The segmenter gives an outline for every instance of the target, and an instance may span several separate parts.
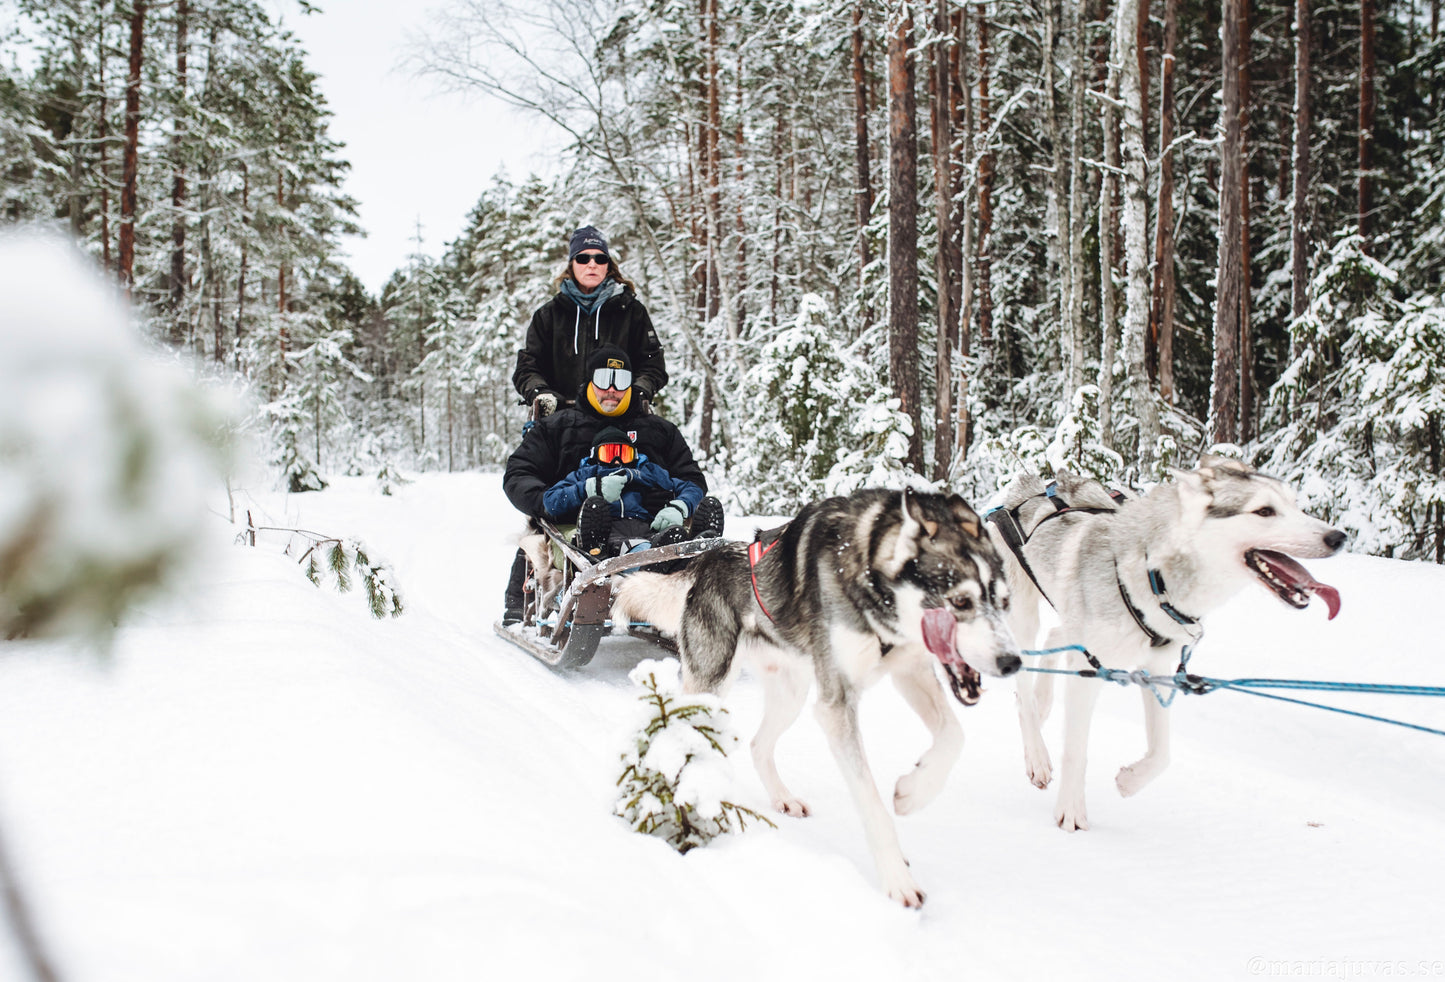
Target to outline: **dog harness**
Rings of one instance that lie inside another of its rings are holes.
[[[1151,590],[1161,609],[1172,619],[1186,628],[1193,642],[1197,642],[1202,634],[1197,619],[1183,613],[1176,608],[1169,602],[1164,579],[1159,569],[1147,568],[1147,575]],[[1154,630],[1145,622],[1143,613],[1132,600],[1118,573],[1118,562],[1115,558],[1116,581],[1122,599],[1127,609],[1141,630],[1149,637],[1152,647],[1162,647],[1171,643],[1171,639]]]
[[[760,531],[758,537],[748,547],[747,554],[750,570],[750,577],[755,598],[760,608],[770,621],[775,621],[761,597],[756,575],[756,564],[764,556],[777,544],[777,538],[766,545],[762,544]]]
[[[1022,503],[1012,508],[998,507],[986,513],[984,519],[997,527],[1004,540],[1028,577],[1051,607],[1057,608],[1045,591],[1023,551],[1029,539],[1046,521],[1067,514],[1107,514],[1118,508],[1088,507],[1072,507],[1057,496],[1057,482],[1050,482],[1045,489],[1045,495],[1056,510],[1047,514],[1026,533],[1018,516]],[[1117,504],[1124,500],[1123,493],[1114,489],[1107,489],[1110,496]]]
[[[1025,532],[1018,514],[1022,504],[1011,508],[996,507],[983,517],[996,526],[1025,573],[1051,607],[1057,608],[1042,587],[1023,551],[1031,535],[1048,520],[1070,513],[1093,514],[1107,514],[1118,509],[1070,506],[1057,496],[1057,482],[1052,482],[1045,488],[1045,495],[1056,510],[1044,515],[1031,531]],[[1179,611],[1168,599],[1164,578],[1158,569],[1148,568],[1147,573],[1148,581],[1161,609],[1176,622],[1190,630],[1191,645],[1184,645],[1180,671],[1186,667],[1192,645],[1203,635],[1196,619]],[[1151,647],[1163,647],[1173,642],[1146,624],[1143,613],[1133,601],[1118,574],[1118,563],[1115,559],[1116,583],[1125,606],[1141,631],[1149,638]],[[1091,651],[1080,649],[1095,673],[1109,672]],[[1123,503],[1124,495],[1116,489],[1107,489],[1110,496],[1116,503]]]

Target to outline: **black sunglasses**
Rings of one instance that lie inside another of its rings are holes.
[[[609,264],[609,258],[605,254],[583,253],[575,256],[573,260],[579,264],[586,265],[594,263],[601,265],[605,265]]]

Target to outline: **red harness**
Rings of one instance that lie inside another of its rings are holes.
[[[760,540],[756,540],[749,545],[747,553],[750,569],[751,581],[755,597],[760,608],[770,621],[775,620],[761,598],[756,577],[756,564],[772,547],[776,545],[779,540],[775,539],[765,547]]]

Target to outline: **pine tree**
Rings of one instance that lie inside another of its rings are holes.
[[[428,352],[414,372],[422,391],[430,392],[440,429],[439,438],[443,440],[443,454],[448,472],[456,470],[456,447],[462,426],[463,398],[469,398],[474,389],[469,369],[472,344],[467,332],[474,322],[470,303],[460,292],[452,291],[435,305],[431,319],[424,329],[424,343]]]
[[[662,662],[647,660],[638,664],[628,676],[645,691],[639,698],[651,715],[640,728],[632,747],[621,755],[623,769],[617,781],[620,792],[613,811],[637,832],[662,838],[682,854],[728,832],[745,832],[749,821],[774,827],[771,821],[751,809],[723,798],[730,778],[725,760],[729,750],[736,747],[738,739],[727,730],[722,717],[727,712],[713,695],[682,695],[678,683],[678,662],[672,658]]]

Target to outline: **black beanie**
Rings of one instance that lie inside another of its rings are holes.
[[[597,433],[592,442],[592,449],[604,444],[611,443],[635,445],[633,440],[626,431],[616,427],[605,427]]]
[[[586,381],[590,381],[594,372],[600,368],[619,368],[631,371],[631,363],[626,351],[614,345],[604,344],[593,350],[589,355],[585,364],[585,373]]]
[[[568,260],[570,264],[577,254],[588,249],[598,249],[605,255],[610,256],[607,240],[599,230],[589,225],[578,229],[572,233],[569,244]]]

